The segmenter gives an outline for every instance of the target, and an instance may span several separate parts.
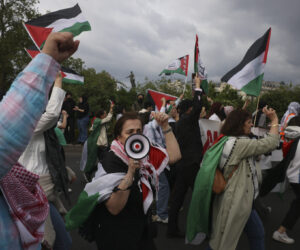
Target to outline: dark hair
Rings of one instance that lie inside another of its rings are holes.
[[[258,107],[258,109],[263,109],[267,104],[268,103],[264,100],[260,99]]]
[[[143,126],[143,122],[137,112],[126,112],[128,113],[124,113],[122,117],[118,119],[115,125],[114,130],[114,138],[117,139],[117,137],[121,135],[123,127],[123,126],[127,120],[140,120],[140,121]]]
[[[150,116],[151,112],[146,112],[144,113],[139,113],[140,120],[142,121],[142,126],[147,125],[145,124],[149,123],[150,120]]]
[[[100,109],[96,114],[96,117],[100,118],[105,112],[105,110],[104,109]]]
[[[244,125],[247,120],[252,118],[250,113],[244,110],[238,109],[237,110],[233,110],[228,116],[225,121],[225,122],[221,128],[221,129],[220,133],[225,135],[228,136],[238,136],[245,135],[244,130]]]
[[[87,102],[88,98],[84,95],[79,96],[82,98],[82,102],[83,104]]]
[[[214,114],[215,114],[221,119],[219,120],[224,120],[226,116],[224,110],[225,109],[221,109],[222,105],[220,102],[214,102],[211,107],[210,110],[210,111],[206,117],[208,119]]]
[[[125,107],[121,104],[117,104],[119,105],[115,105],[114,108],[114,113],[117,114],[122,114]]]
[[[292,117],[288,123],[288,126],[300,126],[300,116],[296,116]]]
[[[152,103],[150,101],[146,101],[144,104],[144,108],[147,109],[149,107],[153,107]]]
[[[178,104],[178,108],[179,114],[180,116],[188,111],[189,108],[193,106],[193,101],[188,99],[184,99],[186,100],[181,101],[179,105]]]

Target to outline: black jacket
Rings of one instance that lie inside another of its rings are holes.
[[[177,164],[185,166],[195,164],[200,164],[202,157],[202,148],[203,148],[202,144],[200,131],[199,124],[199,119],[202,107],[201,91],[195,91],[193,102],[193,108],[190,114],[183,114],[179,120],[176,125],[176,136],[180,147],[182,158]]]

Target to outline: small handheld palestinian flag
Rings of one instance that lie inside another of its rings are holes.
[[[25,28],[37,47],[41,49],[44,43],[48,36],[52,32],[71,32],[75,36],[79,35],[82,32],[91,30],[91,26],[87,20],[83,15],[81,10],[78,4],[73,7],[69,8],[60,10],[53,12],[47,14],[31,20],[23,24]]]
[[[204,91],[206,95],[208,93],[208,89],[207,74],[206,70],[202,61],[201,61],[199,48],[198,45],[198,37],[196,33],[196,38],[194,56],[194,73],[198,73],[199,76],[201,80],[201,87]]]
[[[76,84],[84,84],[84,77],[80,75],[73,70],[62,66],[61,69],[61,71],[63,79],[62,81],[65,83]],[[33,45],[28,49],[25,48],[25,50],[30,57],[33,58],[40,53],[40,52],[37,47]]]
[[[147,98],[153,105],[157,111],[160,111],[162,105],[162,101],[160,100],[164,97],[166,100],[170,100],[174,101],[178,99],[176,96],[174,96],[161,92],[149,89],[147,91]]]
[[[159,76],[163,74],[168,75],[174,74],[175,73],[187,76],[188,71],[189,55],[185,55],[185,56],[179,58],[175,60],[171,63],[165,67],[165,68],[159,75]]]
[[[268,52],[270,39],[271,35],[271,28],[269,28],[265,34],[257,40],[252,45],[248,50],[242,61],[236,67],[231,70],[221,78],[221,81],[226,82],[243,91],[248,95],[259,96],[261,90],[262,82],[264,74],[264,69],[267,59]]]

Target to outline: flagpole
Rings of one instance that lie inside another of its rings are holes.
[[[183,91],[183,95],[184,94],[186,90],[187,81],[187,77],[186,75],[185,82]]]
[[[253,123],[254,127],[255,127],[257,116],[259,103],[260,99],[260,96],[259,94],[257,102],[256,111],[254,122],[254,125]]]

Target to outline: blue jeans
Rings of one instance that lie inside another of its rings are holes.
[[[257,213],[255,209],[252,209],[251,213],[245,226],[244,231],[246,234],[248,238],[250,245],[250,249],[253,250],[265,250],[264,237],[264,228],[260,218]],[[208,250],[212,250],[212,247],[211,249],[209,245],[207,249]]]
[[[84,143],[87,139],[88,135],[87,137],[87,128],[89,121],[89,117],[88,115],[82,118],[77,120],[77,121],[79,132],[78,140],[76,140],[80,143]]]
[[[168,218],[168,203],[170,192],[169,184],[166,176],[164,172],[162,172],[159,176],[159,184],[158,197],[156,205],[157,214],[161,219],[165,219]]]
[[[65,224],[61,216],[54,205],[51,203],[49,203],[50,207],[50,213],[51,219],[54,229],[56,233],[56,236],[53,248],[53,250],[67,250],[71,249],[72,240],[70,235],[67,231],[65,227]]]
[[[252,209],[250,216],[248,220],[244,229],[244,231],[246,234],[248,238],[250,245],[250,249],[253,250],[265,250],[264,235],[264,228],[262,222],[255,209]]]

